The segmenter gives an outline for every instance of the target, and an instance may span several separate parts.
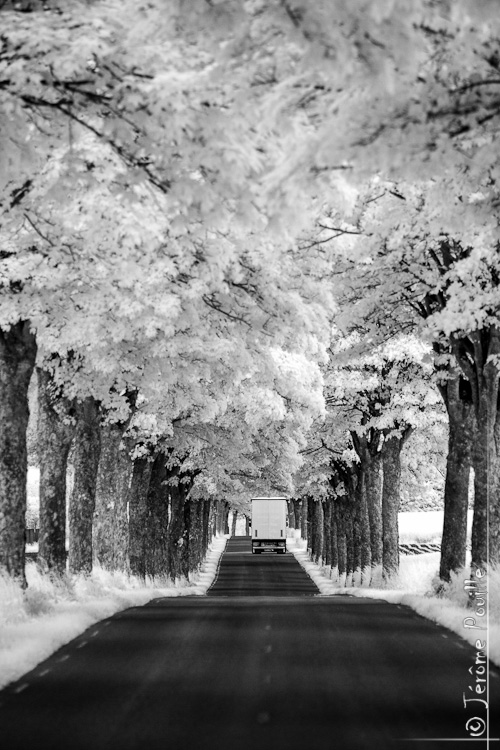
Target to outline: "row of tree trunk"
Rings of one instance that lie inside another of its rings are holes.
[[[409,432],[407,428],[399,434],[393,434],[374,450],[380,436],[374,434],[362,440],[358,439],[356,447],[360,456],[359,463],[349,465],[336,460],[332,465],[332,494],[321,500],[307,497],[289,502],[289,525],[301,530],[301,536],[307,540],[312,559],[337,570],[339,577],[349,583],[357,574],[364,583],[370,584],[375,568],[381,570],[385,579],[399,572],[399,539],[398,516],[400,505],[401,451]]]
[[[196,472],[182,472],[170,452],[150,451],[147,456],[133,460],[124,435],[129,423],[106,423],[98,403],[90,397],[79,403],[68,403],[62,397],[48,372],[37,368],[38,392],[38,440],[40,468],[40,524],[38,566],[42,571],[60,575],[66,572],[89,574],[96,563],[109,570],[126,571],[138,576],[174,580],[189,576],[199,568],[213,535],[228,532],[228,503],[191,499],[190,494]],[[17,439],[6,440],[9,431],[4,431],[0,454],[4,470],[0,472],[0,488],[4,499],[1,506],[2,536],[0,563],[9,573],[26,584],[24,566],[27,457],[26,453],[27,399],[11,392],[9,401],[18,408],[11,407],[10,424],[15,420],[20,429],[11,429]],[[9,346],[20,346],[19,339],[22,335],[31,344],[29,331],[16,332],[13,345],[6,337],[0,350],[9,364]],[[69,500],[69,515],[67,519],[66,479],[70,449],[74,474],[74,484]],[[31,368],[25,367],[21,386],[26,393],[36,350],[32,345]],[[67,553],[66,529],[69,528],[69,549]],[[11,378],[20,382],[21,375]]]
[[[314,504],[308,512],[309,525],[302,523],[302,536],[308,538],[313,557],[339,568],[339,573],[351,574],[372,569],[381,563],[384,576],[388,577],[397,571],[399,564],[398,514],[400,503],[400,453],[411,430],[401,429],[401,437],[384,435],[373,429],[361,437],[353,433],[352,438],[360,462],[350,467],[334,461],[332,480],[333,495],[342,481],[345,495]],[[474,468],[474,506],[471,545],[471,567],[476,568],[485,565],[489,559],[498,559],[497,518],[500,512],[499,456],[500,452],[500,419],[488,419],[486,405],[483,416],[479,415],[470,384],[457,369],[449,372],[445,383],[439,387],[449,416],[448,450],[444,494],[444,518],[439,576],[443,582],[450,582],[452,574],[466,565],[469,497],[469,479]],[[497,383],[489,396],[494,410],[500,408]],[[323,522],[323,532],[317,531]]]
[[[193,499],[189,496],[196,473],[181,471],[178,464],[172,462],[170,452],[159,452],[132,460],[123,436],[126,425],[112,424],[100,426],[97,406],[89,403],[79,416],[74,451],[74,485],[69,504],[69,569],[71,573],[89,573],[94,562],[109,570],[122,570],[143,578],[178,580],[183,577],[187,578],[198,569],[205,556],[212,537],[226,527],[228,510],[225,503],[215,503],[210,500]]]

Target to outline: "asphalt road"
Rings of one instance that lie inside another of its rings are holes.
[[[248,540],[231,540],[217,579],[208,596],[159,599],[143,607],[131,608],[93,627],[0,693],[0,747],[4,750],[249,750],[253,748],[288,750],[332,750],[461,748],[468,735],[464,723],[473,716],[484,717],[480,704],[463,705],[463,693],[472,682],[469,671],[475,660],[475,650],[457,637],[405,608],[376,600],[315,597],[315,587],[290,555],[250,555]],[[490,703],[499,707],[499,669],[490,673]],[[485,748],[487,743],[475,741],[473,748]],[[498,738],[498,726],[491,731]]]

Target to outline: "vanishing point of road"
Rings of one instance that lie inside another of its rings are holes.
[[[377,600],[322,596],[292,555],[251,555],[249,538],[237,537],[229,540],[216,580],[207,595],[157,599],[142,607],[131,608],[95,625],[0,693],[0,747],[4,750],[266,750],[405,750],[467,748],[465,722],[474,715],[470,703],[464,708],[463,697],[472,681],[469,670],[475,663],[476,650],[450,632],[417,615],[411,609]],[[499,707],[500,670],[490,667],[490,704]],[[486,748],[488,743],[475,740],[472,748]],[[491,736],[498,737],[498,726],[491,728]]]

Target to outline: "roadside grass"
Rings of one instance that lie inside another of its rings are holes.
[[[199,571],[189,581],[185,579],[174,582],[167,579],[142,581],[138,578],[117,572],[112,573],[96,567],[90,576],[65,576],[59,579],[39,572],[34,562],[28,562],[25,569],[29,587],[25,590],[11,578],[0,574],[0,688],[17,679],[71,640],[99,621],[129,607],[139,606],[157,598],[199,595],[204,595],[216,576],[219,560],[225,548],[227,536],[213,539],[206,558]]]

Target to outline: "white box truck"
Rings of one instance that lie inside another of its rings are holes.
[[[251,522],[252,550],[253,554],[269,551],[280,553],[286,553],[287,503],[287,498],[277,497],[260,497],[251,499]]]

